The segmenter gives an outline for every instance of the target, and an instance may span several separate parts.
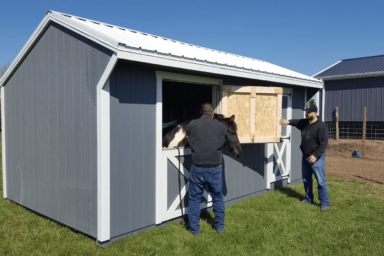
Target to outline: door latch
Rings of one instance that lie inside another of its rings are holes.
[[[282,137],[280,138],[280,142],[283,142],[283,140],[289,140],[290,143],[291,141],[291,135],[290,133],[288,137]]]

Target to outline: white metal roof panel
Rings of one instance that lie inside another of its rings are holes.
[[[265,77],[266,81],[285,82],[302,86],[308,86],[321,88],[323,84],[321,80],[260,60],[198,46],[138,31],[66,14],[53,11],[49,11],[44,19],[11,66],[10,70],[0,80],[0,85],[17,65],[17,62],[21,60],[23,56],[33,44],[33,40],[37,40],[39,34],[43,31],[42,27],[53,21],[65,26],[113,50],[118,53],[126,51],[149,55],[156,58],[163,57],[177,59],[177,60],[207,66],[223,69],[235,71],[232,75],[250,78],[263,79],[259,76]],[[222,75],[225,71],[220,71]]]
[[[94,30],[102,33],[114,40],[116,46],[121,45],[131,48],[138,49],[167,54],[171,54],[172,56],[176,56],[204,61],[241,68],[293,77],[306,80],[319,81],[319,80],[279,66],[264,61],[219,51],[182,42],[130,29],[103,23],[66,14],[51,11],[53,15],[61,17],[61,21],[70,20],[76,23],[87,26],[90,30]]]

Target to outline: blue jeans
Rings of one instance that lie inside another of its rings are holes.
[[[201,209],[200,210],[201,198],[204,192],[204,188],[207,183],[209,191],[212,198],[213,207],[213,211],[215,216],[215,220],[214,225],[218,231],[223,232],[224,226],[224,211],[225,207],[223,199],[222,188],[222,166],[218,167],[209,168],[203,167],[197,167],[192,165],[190,172],[189,181],[189,201],[188,218],[191,232],[195,234],[200,234],[200,224],[199,226]]]
[[[313,186],[313,182],[312,175],[314,174],[316,179],[318,183],[318,194],[320,202],[321,207],[324,206],[331,206],[328,197],[328,191],[325,176],[325,153],[313,164],[309,164],[309,158],[303,155],[302,160],[302,174],[304,186],[306,194],[304,201],[308,203],[314,203]]]

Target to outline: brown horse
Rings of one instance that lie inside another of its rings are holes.
[[[235,122],[235,115],[230,116],[232,117],[227,118],[223,115],[219,114],[214,114],[214,118],[222,123],[226,126],[227,130],[227,134],[231,142],[226,145],[226,146],[231,153],[232,153],[234,157],[240,157],[242,153],[241,145],[238,138],[237,131],[237,126]],[[164,136],[162,143],[163,149],[170,149],[178,147],[179,148],[183,148],[188,145],[186,130],[187,126],[193,120],[188,120],[178,125],[172,130]]]

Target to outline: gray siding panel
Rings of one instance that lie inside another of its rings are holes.
[[[110,79],[111,91],[111,193],[111,238],[151,225],[155,222],[155,149],[154,145],[155,139],[156,79],[154,70],[131,65],[119,61]]]
[[[384,106],[383,100],[384,94],[384,77],[374,77],[370,78],[367,78],[329,81],[325,81],[325,111],[324,116],[325,120],[332,120],[334,117],[334,111],[336,107],[339,107],[339,121],[356,121],[361,122],[363,119],[363,110],[364,106],[367,106],[367,121],[384,121],[384,113],[382,110]]]
[[[6,113],[7,167],[8,173],[7,178],[9,199],[37,212],[93,237],[97,237],[97,161],[96,86],[110,58],[112,52],[101,47],[59,25],[52,23],[26,57],[5,87],[5,96],[7,100]]]
[[[291,148],[292,146],[291,155],[291,181],[298,180],[302,178],[302,169],[301,164],[302,154],[300,149],[301,139],[301,132],[296,128],[292,126]],[[293,88],[292,105],[292,119],[303,119],[303,113],[302,109],[305,105],[304,100],[305,102],[305,92],[304,88]]]
[[[264,177],[264,144],[242,144],[243,154],[240,158],[233,158],[226,148],[223,151],[224,155],[224,159],[223,168],[224,166],[223,191],[224,199],[226,202],[237,198],[263,190],[266,188]]]

